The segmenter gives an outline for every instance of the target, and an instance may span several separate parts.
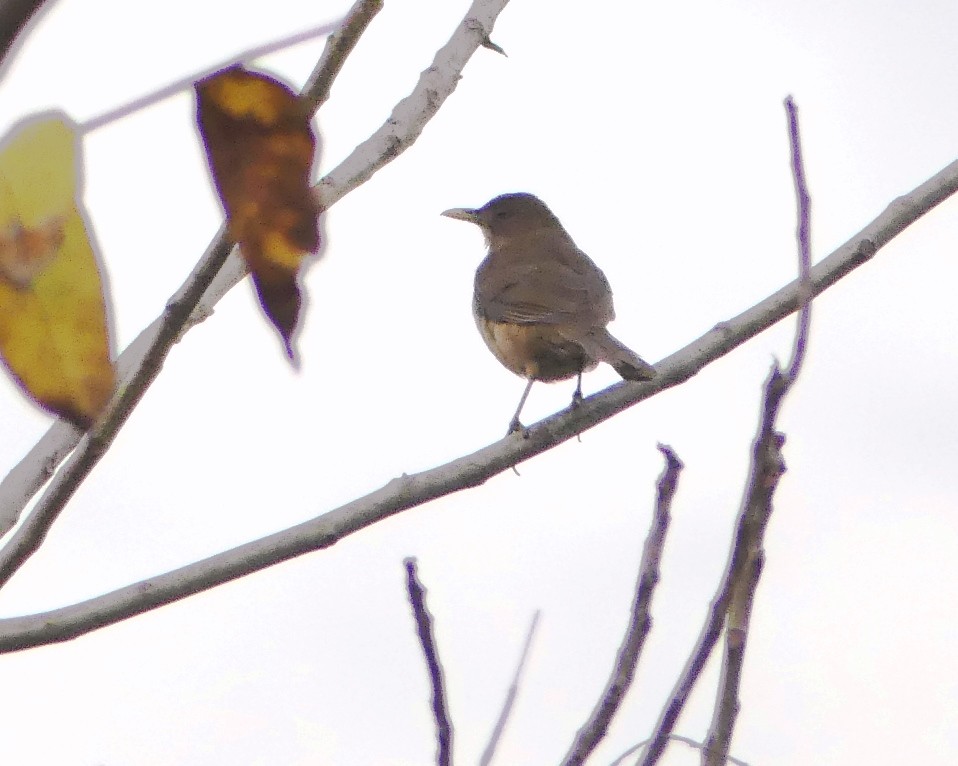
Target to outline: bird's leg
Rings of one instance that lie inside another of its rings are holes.
[[[523,431],[524,429],[519,419],[519,416],[534,382],[532,378],[529,378],[526,386],[519,403],[516,411],[509,425],[509,429],[507,435],[511,434],[517,431]]]
[[[582,388],[582,372],[580,371],[577,378],[577,385],[572,398],[571,407],[574,408],[580,405],[583,399]]]
[[[578,407],[583,400],[582,389],[582,372],[578,372],[577,385],[572,397],[571,408],[574,409]],[[581,443],[581,434],[577,434],[576,438],[579,443]]]

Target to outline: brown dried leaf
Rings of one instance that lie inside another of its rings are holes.
[[[297,323],[302,300],[297,278],[304,258],[319,248],[318,208],[310,187],[310,173],[316,150],[316,138],[311,128],[308,108],[288,86],[263,73],[250,71],[237,64],[196,83],[197,121],[215,185],[226,213],[230,237],[238,243],[250,269],[263,309],[281,334],[290,359],[294,354],[290,340]]]

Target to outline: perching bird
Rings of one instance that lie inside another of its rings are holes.
[[[605,330],[614,317],[612,294],[608,281],[596,264],[578,247],[549,208],[539,198],[527,193],[502,194],[478,209],[457,208],[444,211],[442,215],[474,223],[483,230],[489,251],[476,273],[473,308],[478,329],[490,350],[508,370],[529,380],[508,431],[521,430],[519,415],[534,381],[552,382],[579,376],[573,402],[581,400],[581,374],[602,362],[610,364],[625,380],[640,381],[653,379],[656,370]]]

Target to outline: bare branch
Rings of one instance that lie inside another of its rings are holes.
[[[785,468],[781,452],[785,437],[775,430],[775,421],[783,399],[791,383],[775,364],[766,385],[762,416],[754,444],[749,483],[739,518],[729,569],[723,585],[727,587],[727,626],[726,647],[718,690],[718,698],[703,753],[703,765],[722,766],[726,760],[739,707],[738,694],[752,604],[764,561],[763,543],[765,531],[773,509],[772,498]]]
[[[796,380],[806,354],[811,315],[810,254],[810,202],[804,174],[796,108],[790,96],[785,102],[788,124],[793,176],[796,192],[798,218],[797,237],[800,291],[802,303],[795,335],[792,358],[785,374],[775,363],[767,384],[760,427],[754,443],[750,482],[743,505],[744,523],[740,525],[733,558],[742,562],[733,572],[726,628],[726,641],[715,709],[702,753],[702,766],[725,766],[735,723],[740,708],[739,693],[752,608],[764,562],[763,542],[765,529],[772,513],[772,498],[786,466],[781,451],[785,437],[775,430],[776,417],[782,402]]]
[[[187,329],[210,315],[216,302],[246,275],[245,267],[222,228],[196,267],[159,318],[146,328],[118,359],[121,378],[117,394],[103,418],[84,439],[76,430],[56,423],[37,445],[0,485],[0,535],[7,533],[17,522],[24,507],[49,476],[55,461],[75,446],[80,446],[57,474],[22,526],[0,553],[0,587],[36,551],[64,506],[112,443],[115,436],[159,372],[171,348]],[[437,53],[433,65],[423,73],[412,94],[398,103],[389,121],[319,184],[324,207],[329,207],[410,146],[459,81],[460,72],[488,32],[508,0],[476,0],[448,43]],[[326,46],[338,52],[323,55],[329,70],[314,72],[307,98],[321,97],[342,65],[342,58],[355,41],[332,37]],[[366,4],[359,3],[352,8],[366,24],[372,17]],[[350,18],[344,23],[355,37],[366,27]]]
[[[232,246],[223,235],[214,242],[179,301],[171,301],[152,333],[151,342],[139,364],[136,374],[124,385],[119,386],[104,418],[95,425],[54,478],[25,521],[0,551],[0,588],[37,551],[53,524],[83,480],[107,451],[116,435],[149,386],[159,373],[166,355],[179,336],[181,326],[188,319],[191,309],[226,258]],[[19,509],[4,508],[0,514],[5,532],[17,521]],[[45,473],[50,461],[44,460],[41,464]],[[75,429],[68,435],[77,436]]]
[[[479,766],[489,766],[493,758],[518,694],[519,684],[528,656],[541,613],[538,609],[533,616],[518,664],[498,718],[494,727],[488,743],[479,761]]]
[[[411,557],[404,560],[407,576],[407,590],[416,623],[417,631],[426,661],[432,689],[432,708],[436,723],[438,744],[437,757],[437,766],[450,766],[452,762],[452,728],[447,703],[441,664],[439,660],[432,628],[432,618],[425,604],[425,590],[418,579],[416,559]]]
[[[399,101],[381,128],[368,139],[359,145],[336,167],[318,183],[317,194],[322,209],[328,208],[410,147],[418,137],[425,126],[456,88],[462,70],[477,48],[487,40],[496,19],[509,0],[475,0],[451,40],[438,51],[430,67],[423,71],[415,89],[409,96]]]
[[[644,546],[630,619],[609,680],[588,720],[578,732],[568,753],[562,763],[566,766],[581,766],[605,735],[611,722],[631,684],[642,648],[651,628],[650,608],[652,596],[659,579],[659,568],[666,534],[670,521],[670,510],[682,464],[670,447],[660,444],[659,448],[666,460],[666,466],[657,484],[657,500],[652,522]]]
[[[762,438],[775,415],[780,399],[776,400],[770,395],[777,390],[782,378],[776,367],[767,387],[767,395],[759,437],[756,441],[750,482],[745,501],[737,522],[735,542],[720,584],[713,599],[699,636],[683,671],[669,695],[669,702],[663,710],[645,747],[645,752],[639,762],[640,766],[653,766],[663,754],[675,724],[688,698],[721,634],[736,585],[742,581],[742,572],[750,562],[757,566],[748,553],[751,541],[758,540],[760,545],[771,509],[771,495],[775,486],[767,487],[767,495],[760,495],[764,487],[757,482],[771,474],[775,476],[775,483],[780,473],[765,472],[765,459],[774,457],[765,453],[765,443]],[[713,746],[707,739],[705,753]],[[762,507],[761,502],[764,496],[768,502]],[[762,510],[768,511],[765,516],[760,515]]]
[[[620,383],[582,401],[577,407],[549,417],[528,430],[528,438],[513,434],[476,452],[430,470],[398,478],[378,490],[306,522],[178,569],[65,608],[28,616],[0,619],[0,652],[8,652],[69,639],[197,593],[314,550],[329,547],[345,537],[402,511],[476,485],[606,420],[665,389],[681,384],[706,366],[797,309],[800,302],[799,282],[793,282],[733,319],[723,323],[657,364],[656,381],[645,383]],[[812,289],[816,296],[869,259],[902,230],[958,190],[958,162],[953,163],[906,196],[892,203],[880,216],[811,270]],[[725,613],[728,583],[723,583],[709,609],[720,616],[714,637],[708,623],[700,634],[698,651],[711,650]],[[693,655],[685,673],[697,676],[701,669]],[[670,732],[674,719],[666,726]]]
[[[670,694],[668,703],[661,713],[651,736],[643,745],[646,749],[640,762],[641,766],[650,766],[658,761],[672,735],[672,730],[721,633],[727,609],[731,584],[731,570],[734,562],[731,557],[721,583],[710,605],[709,611],[699,636],[683,671]]]
[[[373,19],[382,9],[384,0],[357,0],[346,16],[340,28],[329,37],[323,52],[313,72],[307,80],[303,90],[303,99],[307,102],[314,114],[324,104],[329,97],[332,85],[349,55]]]
[[[197,305],[215,277],[225,278],[232,285],[242,280],[246,273],[244,262],[238,257],[226,260],[232,245],[225,240],[225,229],[221,229],[188,279],[168,304],[164,314],[156,320],[121,354],[118,363],[120,377],[123,382],[119,387],[121,400],[128,402],[131,409],[153,381],[171,347],[185,331],[212,315],[212,303]],[[5,535],[18,521],[20,513],[32,497],[51,477],[59,464],[79,443],[84,435],[64,419],[57,420],[36,445],[8,474],[0,484],[0,536]],[[330,36],[318,63],[303,89],[302,97],[314,112],[327,100],[333,83],[347,57],[382,6],[382,0],[358,0],[344,18],[341,28]],[[126,418],[116,401],[104,420],[104,424],[115,423],[117,427],[112,434],[104,434],[107,446]],[[67,470],[75,482],[83,481],[78,466],[70,465]],[[92,468],[102,455],[92,456]],[[177,91],[183,87],[182,81],[175,86]]]

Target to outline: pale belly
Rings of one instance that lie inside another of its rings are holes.
[[[488,348],[505,367],[515,374],[525,378],[549,382],[567,379],[596,366],[596,361],[587,357],[581,345],[563,335],[563,327],[553,325],[527,325],[491,322],[483,317],[476,315],[476,324]]]

